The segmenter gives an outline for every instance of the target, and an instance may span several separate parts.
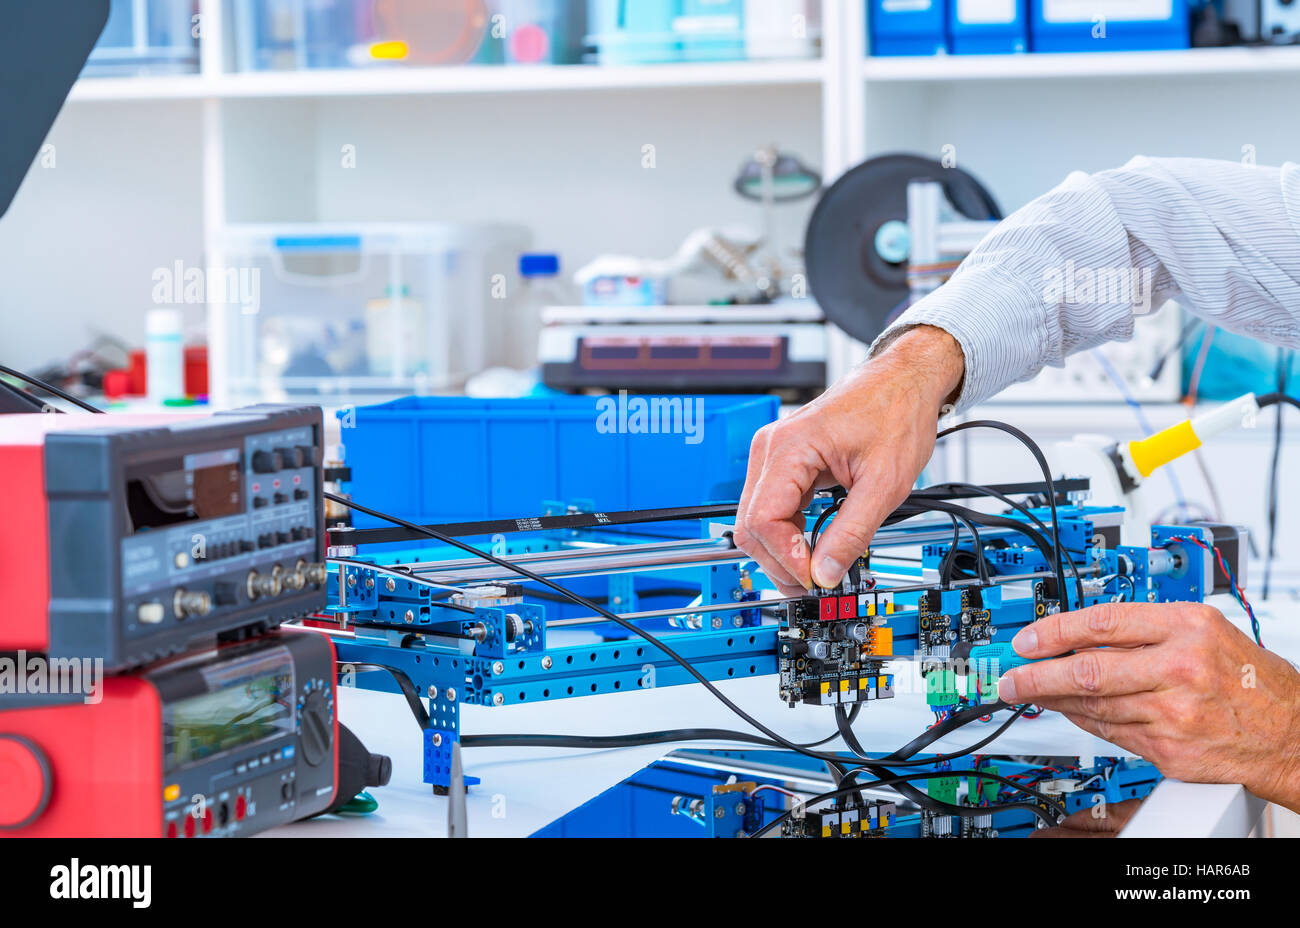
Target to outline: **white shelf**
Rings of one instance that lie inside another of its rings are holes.
[[[826,71],[820,59],[790,61],[752,61],[624,66],[575,65],[563,66],[453,66],[437,68],[333,69],[234,73],[211,76],[191,75],[156,77],[87,78],[76,82],[69,101],[346,97],[583,91],[820,84]]]
[[[1035,53],[1012,55],[947,55],[916,57],[868,57],[863,66],[863,75],[868,82],[942,82],[964,80],[1010,80],[1021,79],[1192,76],[1300,74],[1300,47],[1258,48],[1237,48],[1134,52],[1065,53]]]

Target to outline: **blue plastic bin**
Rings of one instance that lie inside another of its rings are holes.
[[[703,404],[699,442],[691,444],[685,433],[660,430],[657,434],[599,431],[597,418],[604,412],[603,425],[617,425],[619,397],[562,396],[501,400],[448,397],[411,397],[339,412],[346,461],[352,472],[350,491],[360,504],[425,524],[537,515],[547,501],[590,501],[598,511],[697,505],[737,499],[743,487],[751,438],[758,429],[778,417],[779,400],[772,396],[714,396],[678,398]],[[656,533],[698,535],[699,523],[679,524],[673,529],[658,524]],[[374,527],[386,524],[356,513],[357,527]],[[639,397],[626,397],[629,408]]]
[[[1031,48],[1037,52],[1125,51],[1181,49],[1190,47],[1190,16],[1188,0],[1089,0],[1085,3],[1078,0],[1031,0]]]
[[[950,50],[955,54],[1008,54],[1023,53],[1029,51],[1029,23],[1028,0],[948,0],[948,27]]]
[[[674,21],[674,29],[681,37],[681,58],[685,61],[720,61],[741,60],[745,59],[744,28],[744,0],[682,0],[680,16]]]
[[[870,53],[875,56],[897,56],[942,54],[948,51],[946,27],[946,0],[870,0],[868,15],[868,34]]]
[[[112,0],[108,21],[83,71],[84,76],[106,76],[154,73],[191,73],[198,71],[199,61],[198,43],[194,35],[194,4],[185,0]]]

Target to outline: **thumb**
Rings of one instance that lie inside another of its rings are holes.
[[[852,488],[827,528],[820,536],[815,550],[812,554],[812,576],[815,583],[822,588],[832,588],[839,584],[854,561],[866,552],[871,539],[879,527],[883,517],[879,510],[879,499],[873,499],[864,482]]]

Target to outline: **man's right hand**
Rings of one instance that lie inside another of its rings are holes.
[[[933,452],[937,419],[962,382],[964,361],[960,346],[951,335],[935,327],[919,326],[903,333],[877,356],[791,416],[762,428],[752,441],[746,482],[738,508],[735,543],[755,560],[784,595],[797,595],[815,586],[836,587],[887,516],[905,500]],[[830,526],[821,535],[814,559],[809,556],[803,512],[817,490],[839,484],[849,492]]]

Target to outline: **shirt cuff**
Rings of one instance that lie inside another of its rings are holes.
[[[963,351],[965,373],[955,411],[963,411],[986,400],[1011,383],[1035,376],[1046,362],[1047,330],[1039,295],[1019,279],[993,266],[962,267],[948,282],[913,305],[882,333],[872,345],[868,355],[873,358],[904,332],[919,325],[935,326],[954,336]]]

